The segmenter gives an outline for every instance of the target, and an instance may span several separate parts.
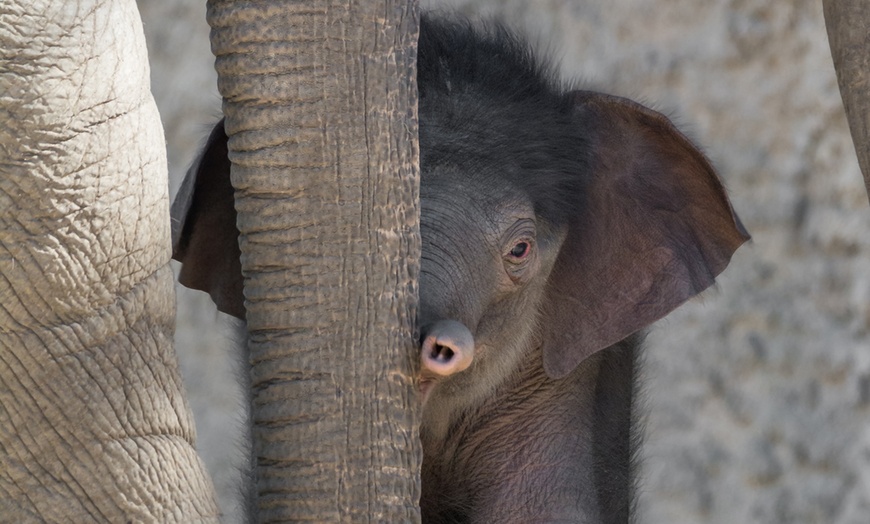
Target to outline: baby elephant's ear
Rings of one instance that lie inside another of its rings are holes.
[[[721,183],[707,159],[665,116],[628,100],[590,92],[575,92],[575,122],[588,132],[590,168],[586,199],[572,218],[567,236],[548,284],[544,331],[544,368],[555,379],[569,374],[584,358],[615,343],[660,318],[712,284],[715,277],[727,266],[734,251],[750,238],[729,203]]]
[[[182,263],[178,281],[187,287],[208,292],[219,310],[244,320],[245,313],[238,233],[234,203],[234,192],[230,178],[230,161],[228,157],[227,138],[222,120],[213,129],[202,152],[188,171],[171,207],[173,253],[172,257]]]

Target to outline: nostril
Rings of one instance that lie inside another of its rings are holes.
[[[433,346],[432,350],[430,354],[432,359],[440,363],[449,363],[456,353],[448,346],[436,343]]]

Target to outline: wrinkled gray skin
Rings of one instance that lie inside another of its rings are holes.
[[[420,396],[424,409],[420,433],[424,451],[421,507],[424,522],[628,522],[632,503],[632,398],[639,336],[637,332],[712,284],[738,246],[748,239],[707,159],[665,117],[628,100],[585,91],[566,91],[510,32],[497,28],[481,31],[462,21],[422,19],[418,55],[422,258],[419,278]],[[177,225],[174,256],[183,262],[182,284],[209,291],[222,311],[245,317],[225,135],[219,124],[187,178],[172,209]]]
[[[165,142],[157,109],[149,89],[149,69],[141,21],[134,1],[55,2],[42,0],[11,0],[0,4],[0,522],[218,522],[219,514],[212,483],[196,451],[195,430],[174,353],[175,300],[170,254]]]

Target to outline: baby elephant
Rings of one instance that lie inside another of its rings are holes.
[[[631,411],[639,331],[712,284],[738,246],[750,238],[731,208],[719,179],[703,154],[662,115],[626,99],[588,91],[564,89],[549,64],[536,58],[520,37],[498,25],[478,27],[458,19],[422,18],[418,60],[422,259],[420,278],[420,392],[425,403],[421,433],[424,451],[421,504],[424,522],[628,522],[631,508],[633,439]],[[218,123],[199,161],[193,167],[172,210],[180,225],[175,236],[175,257],[183,262],[182,282],[210,292],[222,310],[244,318],[226,135]],[[214,232],[222,228],[229,232],[220,242]]]

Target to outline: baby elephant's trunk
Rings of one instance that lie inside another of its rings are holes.
[[[459,322],[451,320],[442,320],[425,327],[422,334],[421,357],[421,371],[425,374],[433,374],[440,377],[447,376],[463,371],[471,364],[474,356],[474,342],[472,334],[466,326]]]

